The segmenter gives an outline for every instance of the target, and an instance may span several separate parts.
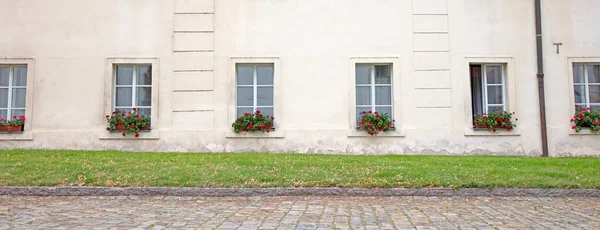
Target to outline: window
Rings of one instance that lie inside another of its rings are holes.
[[[393,119],[392,80],[392,64],[356,64],[356,126],[360,122],[360,118],[362,111],[371,111],[389,115],[391,120]]]
[[[151,118],[152,85],[152,65],[115,65],[114,96],[114,109],[123,111],[130,112],[132,108],[136,108],[139,113]]]
[[[236,64],[236,116],[238,117],[243,116],[244,113],[252,113],[256,110],[260,110],[264,115],[274,116],[274,64]]]
[[[480,65],[470,65],[471,92],[472,102],[472,115],[493,112],[497,110],[506,110],[507,108],[506,104],[505,67],[503,64],[484,64]]]
[[[12,119],[13,116],[25,116],[26,100],[27,92],[26,94],[27,78],[27,66],[23,65],[16,65],[14,66],[0,66],[0,117],[4,119]]]
[[[600,109],[600,64],[574,64],[573,67],[574,97],[576,105],[587,107],[591,107],[593,109]]]

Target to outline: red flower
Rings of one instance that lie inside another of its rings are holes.
[[[125,116],[125,113],[122,113],[121,116]]]
[[[367,122],[367,119],[363,119],[362,122],[365,123]]]
[[[516,112],[513,112],[513,116],[515,113]]]
[[[501,118],[497,118],[498,123],[499,122],[502,122],[502,119]]]
[[[120,110],[116,110],[116,113],[121,113],[121,111]]]
[[[113,111],[112,114],[116,114],[116,111]]]
[[[378,114],[377,110],[375,113],[374,111],[374,114]]]
[[[579,112],[580,117],[582,114],[583,116],[582,112]],[[581,108],[584,110],[585,110],[585,108]]]
[[[144,118],[144,115],[141,115],[141,118]]]
[[[114,116],[109,117],[112,119],[114,119]]]
[[[378,117],[379,119],[380,115],[376,113],[376,117]]]
[[[487,116],[485,115],[483,115],[483,119],[487,120]]]
[[[372,111],[368,111],[369,114],[372,114]]]
[[[585,116],[580,116],[580,120],[581,118],[582,120],[585,119]]]
[[[363,116],[364,115],[368,113],[365,111],[362,112]]]
[[[595,124],[593,125],[600,125],[600,122],[599,121],[597,121],[593,123]]]
[[[276,118],[272,117],[271,116],[271,120],[274,120]]]
[[[271,131],[269,130],[265,131],[268,133]]]
[[[262,112],[260,110],[256,110],[256,113],[259,114]]]
[[[391,128],[391,124],[388,124],[387,127],[388,129]]]
[[[250,129],[254,128],[253,127],[253,124],[251,124],[247,127]]]
[[[131,114],[131,112],[128,112],[128,114]]]
[[[506,118],[504,122],[506,123],[509,123],[509,120],[507,119]]]
[[[136,111],[136,108],[132,108],[133,111]]]
[[[139,115],[135,115],[135,118],[139,118]]]
[[[574,122],[576,120],[572,119],[571,118],[570,122]]]
[[[107,115],[106,114],[106,118],[109,118],[111,116]]]
[[[140,119],[138,119],[135,121],[139,123],[140,121]]]
[[[131,124],[130,128],[133,129],[136,127],[132,125]]]
[[[241,130],[244,131],[246,129],[243,127],[241,127]]]
[[[493,132],[496,132],[496,129],[494,127]]]
[[[512,130],[512,126],[508,126],[507,129],[508,130]]]
[[[259,118],[260,117],[264,116],[262,114],[258,114]]]
[[[110,131],[110,127],[107,127],[106,130],[109,131]]]
[[[236,121],[236,124],[240,124],[239,120],[237,123]]]
[[[576,126],[572,126],[572,129],[576,129]]]
[[[515,120],[518,121],[520,119],[516,118]]]
[[[16,119],[17,117],[18,116],[13,116],[13,119]]]
[[[137,133],[136,132],[135,137],[139,137],[139,133]]]
[[[374,123],[370,122],[368,123],[371,125]]]
[[[576,105],[575,103],[575,107],[578,107],[577,103]]]
[[[392,121],[395,122],[395,120]]]
[[[256,116],[254,115],[256,114],[252,114],[252,117]]]
[[[373,135],[373,132],[369,131],[368,133],[369,135]]]
[[[132,116],[127,116],[127,119],[130,119],[131,117]]]
[[[126,136],[126,133],[124,132],[123,131],[122,136]]]
[[[244,116],[248,116],[249,114],[248,113],[244,113]]]

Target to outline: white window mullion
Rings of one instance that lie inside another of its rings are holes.
[[[257,65],[254,65],[253,72],[253,111],[255,111],[258,109],[257,106],[258,102],[257,104],[258,97],[257,99]]]
[[[8,92],[7,101],[8,99],[7,108],[7,120],[12,119],[12,94],[13,88],[12,90],[14,71],[14,66],[11,66],[9,69],[9,79],[8,88]]]
[[[133,65],[133,69],[132,84],[132,104],[131,102],[132,108],[135,108],[136,106],[135,101],[136,103],[136,93],[137,77],[136,78],[137,70],[137,66]]]
[[[589,86],[588,75],[588,71],[587,64],[582,66],[584,67],[584,90],[586,97],[585,96],[586,101],[583,103],[585,103],[585,107],[590,107],[590,102]]]
[[[486,113],[490,112],[488,111],[487,92],[487,79],[486,72],[485,70],[487,66],[482,64],[481,73],[482,71],[481,76],[483,76],[482,83],[482,99],[484,108],[483,109],[484,112]]]
[[[376,99],[375,96],[376,96],[375,91],[375,65],[372,65],[371,68],[371,85],[370,83],[371,89],[371,95],[372,99],[371,106],[372,109],[371,110],[375,112],[376,110],[376,106],[375,108],[376,103]]]
[[[505,67],[501,66],[501,80],[502,84],[501,88],[502,92],[502,105],[503,111],[505,111],[507,110],[506,105],[506,100],[505,79],[505,73],[504,68]]]

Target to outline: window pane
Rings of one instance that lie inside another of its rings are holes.
[[[574,83],[583,83],[585,82],[584,77],[584,65],[574,65],[573,67],[573,71]]]
[[[132,85],[133,83],[133,66],[117,66],[117,85]]]
[[[600,103],[600,86],[596,85],[590,86],[589,87],[589,103]]]
[[[371,87],[365,86],[359,86],[357,87],[356,88],[356,104],[359,105],[371,105]]]
[[[272,107],[268,108],[270,107],[257,107],[257,109],[261,111],[262,114],[270,116],[274,116],[274,112]]]
[[[243,116],[245,112],[246,113],[254,113],[253,108],[240,108],[238,107],[237,109],[236,118],[239,117]]]
[[[273,85],[273,75],[274,73],[273,66],[269,65],[270,66],[264,65],[258,65],[257,68],[257,84],[260,85]]]
[[[8,89],[0,89],[0,108],[8,108]]]
[[[574,87],[575,103],[580,104],[584,104],[586,103],[585,86],[583,85],[576,85]]]
[[[379,114],[386,114],[392,119],[393,119],[392,108],[391,106],[386,106],[384,107],[378,106],[377,105],[376,110]]]
[[[357,64],[356,67],[356,84],[371,84],[371,65]]]
[[[494,112],[503,111],[504,109],[504,107],[502,106],[488,106],[488,108],[487,113]]]
[[[361,118],[363,114],[362,113],[363,111],[367,112],[373,109],[371,108],[373,107],[357,107],[356,110],[356,116],[357,126],[358,126],[361,120],[360,118]]]
[[[502,84],[502,66],[486,66],[486,70],[487,84]]]
[[[130,87],[118,87],[116,91],[116,106],[132,106],[132,88]]]
[[[600,83],[600,66],[598,65],[589,65],[587,66],[588,82],[591,83]]]
[[[600,110],[600,105],[591,105],[590,107],[593,111],[597,111]]]
[[[0,118],[2,118],[6,120],[7,118],[7,110],[5,109],[1,110],[0,111]]]
[[[17,116],[17,117],[21,116],[25,116],[25,110],[23,109],[14,109],[11,111],[11,115],[13,116]],[[12,120],[12,117],[11,118]]]
[[[17,66],[19,67],[14,67],[14,71],[13,86],[26,86],[27,82],[27,68],[23,66]]]
[[[390,105],[392,104],[391,93],[391,86],[377,86],[379,87],[375,87],[376,101],[376,105]]]
[[[503,93],[502,91],[503,87],[501,86],[488,86],[487,89],[487,93],[488,99],[487,103],[490,104],[503,104]]]
[[[152,70],[151,66],[138,66],[137,69],[137,80],[136,84],[139,85],[152,85]]]
[[[253,87],[237,87],[237,106],[252,106],[254,105],[253,96],[254,98],[253,91]]]
[[[471,78],[470,76],[471,82],[471,89],[472,109],[472,113],[475,114],[483,114],[485,109],[483,103],[483,92],[482,83],[483,79],[481,75],[481,66],[479,65],[471,65],[470,68]]]
[[[132,107],[127,107],[125,108],[116,108],[115,111],[118,110],[122,113],[128,114],[132,111],[131,108]]]
[[[375,83],[378,84],[391,84],[391,66],[389,65],[378,65],[376,66],[375,67]]]
[[[257,105],[260,106],[273,106],[273,87],[257,87]]]
[[[237,68],[237,85],[253,85],[254,83],[253,79],[254,73],[254,66],[250,65],[238,65]]]
[[[137,87],[136,96],[136,105],[134,106],[151,106],[152,87]]]
[[[9,81],[10,67],[0,67],[0,86],[7,86],[9,85]]]
[[[140,108],[142,109],[137,109],[138,114],[140,115],[144,115],[145,117],[149,117],[150,119],[151,115],[151,109],[149,108]]]
[[[13,89],[12,94],[12,103],[11,103],[13,108],[25,108],[26,94],[26,89]]]

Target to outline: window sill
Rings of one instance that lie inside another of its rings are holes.
[[[32,141],[33,139],[33,132],[31,131],[24,131],[20,132],[1,132],[0,135],[0,141]]]
[[[510,131],[503,129],[497,129],[496,133],[491,131],[491,130],[487,128],[482,129],[478,129],[471,127],[467,127],[469,128],[465,128],[464,133],[465,136],[520,136],[521,134],[520,129],[516,128]]]
[[[386,132],[382,132],[380,133],[376,136],[369,135],[366,131],[357,129],[349,129],[347,133],[348,138],[349,137],[371,137],[375,138],[380,137],[405,137],[405,133],[404,129],[398,128],[393,128],[395,129]]]
[[[101,140],[158,140],[159,138],[159,130],[156,129],[145,131],[139,131],[140,136],[135,138],[134,134],[130,134],[124,137],[122,136],[122,132],[118,132],[114,131],[111,132],[107,131],[102,131],[99,136],[100,141]]]
[[[226,133],[226,138],[284,138],[285,134],[284,130],[280,129],[276,129],[275,131],[272,131],[268,133],[258,132],[246,132],[236,133],[231,130],[227,130]]]
[[[570,129],[569,134],[570,135],[600,135],[600,131],[592,131],[592,130],[588,128],[584,128],[579,132],[574,131],[576,130]]]

